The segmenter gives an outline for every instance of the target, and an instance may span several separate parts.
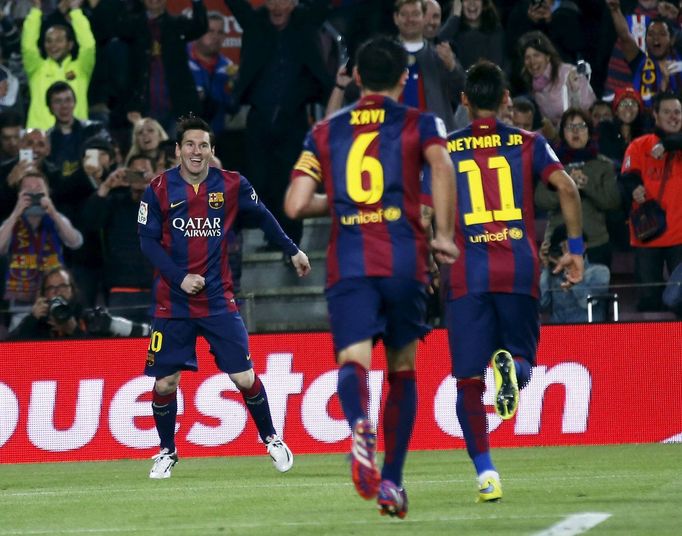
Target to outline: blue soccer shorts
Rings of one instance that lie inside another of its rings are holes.
[[[468,378],[478,376],[483,376],[493,353],[500,348],[505,349],[515,357],[522,357],[534,366],[539,336],[539,307],[538,300],[529,295],[501,293],[468,294],[446,302],[445,310],[452,364],[452,375],[458,378]]]
[[[146,365],[144,371],[145,375],[159,378],[171,375],[178,371],[186,370],[197,371],[196,339],[200,334],[208,341],[218,369],[226,373],[238,373],[252,368],[248,345],[248,335],[240,314],[236,312],[228,312],[223,314],[200,318],[153,318]]]
[[[326,294],[331,330],[336,353],[351,345],[369,339],[375,341],[381,338],[387,347],[398,349],[417,339],[423,338],[431,329],[426,323],[427,296],[424,285],[415,280],[404,278],[381,277],[344,278],[326,290]]]

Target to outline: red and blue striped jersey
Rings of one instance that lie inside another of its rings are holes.
[[[367,95],[354,104],[339,111],[331,117],[316,124],[306,138],[303,151],[292,173],[292,178],[303,175],[311,177],[322,184],[328,196],[332,225],[327,257],[327,287],[344,278],[361,277],[403,277],[425,282],[427,278],[427,240],[420,221],[422,195],[421,172],[425,162],[424,151],[433,144],[445,146],[445,128],[443,122],[431,114],[425,114],[379,95]]]
[[[454,299],[469,293],[495,292],[524,294],[539,297],[539,263],[535,227],[534,190],[537,179],[546,182],[553,171],[564,169],[559,160],[545,139],[540,135],[509,126],[492,118],[474,120],[469,126],[450,134],[448,138],[448,149],[455,167],[457,192],[457,217],[455,225],[455,241],[461,255],[454,264],[446,268],[442,281],[448,299]]]
[[[154,179],[144,193],[138,215],[138,231],[141,237],[147,237],[159,243],[170,260],[170,269],[161,274],[162,259],[149,258],[155,269],[152,289],[153,301],[152,312],[154,317],[173,318],[200,318],[237,310],[234,298],[232,278],[228,261],[228,230],[251,218],[263,229],[263,221],[271,222],[283,248],[295,253],[297,249],[279,227],[248,181],[238,173],[210,167],[207,178],[197,186],[191,185],[184,180],[177,167],[166,171]],[[205,278],[205,288],[197,295],[188,295],[179,286],[187,273],[199,274]]]

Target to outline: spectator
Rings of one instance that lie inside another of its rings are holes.
[[[140,155],[148,157],[155,163],[160,158],[160,152],[159,145],[169,139],[169,137],[162,125],[156,120],[150,117],[146,117],[136,122],[133,127],[131,141],[131,146],[125,159],[127,164],[133,157]]]
[[[630,244],[635,250],[635,279],[640,285],[638,295],[638,311],[657,311],[662,309],[661,295],[663,280],[664,265],[668,273],[672,273],[682,260],[682,187],[679,180],[682,175],[682,144],[679,139],[682,126],[682,103],[677,95],[664,92],[653,98],[653,109],[656,131],[635,139],[627,148],[623,162],[621,180],[634,209],[647,200],[656,200],[665,211],[667,228],[658,236],[645,242],[636,237],[631,224],[630,233]],[[682,317],[682,310],[676,311],[678,317]]]
[[[4,168],[17,160],[19,153],[19,144],[23,123],[20,115],[14,112],[9,111],[0,113],[0,169]],[[4,174],[0,173],[0,221],[4,221],[12,211],[14,207],[16,199],[16,188],[8,184],[7,179],[7,173]]]
[[[614,117],[612,108],[612,104],[603,100],[596,100],[589,109],[590,117],[595,131],[598,131],[599,126],[603,121],[612,122]]]
[[[610,272],[608,267],[601,264],[592,264],[586,259],[584,263],[585,267],[583,280],[567,288],[563,286],[565,274],[553,272],[559,259],[568,252],[566,225],[560,224],[553,231],[550,238],[543,243],[540,250],[541,261],[543,266],[540,279],[540,306],[542,311],[549,312],[551,323],[576,323],[588,321],[588,297],[608,292],[610,281]],[[598,301],[593,309],[592,320],[596,322],[602,322],[606,320],[606,309],[604,303]]]
[[[84,240],[82,247],[75,250],[66,250],[65,255],[66,263],[79,283],[79,297],[85,307],[94,307],[103,289],[103,270],[102,241],[99,230],[91,229],[84,209],[88,199],[116,166],[114,158],[114,147],[107,139],[96,136],[86,140],[81,146],[81,162],[78,169],[66,180],[59,181],[53,189],[55,202],[59,208],[83,234]]]
[[[633,139],[644,133],[644,122],[642,116],[644,112],[643,105],[640,95],[631,86],[617,90],[611,105],[614,116],[613,121],[600,123],[597,136],[600,152],[613,160],[617,168],[620,168],[626,148]]]
[[[673,48],[673,30],[670,24],[665,18],[657,17],[647,24],[645,43],[645,51],[643,52],[629,29],[627,22],[620,8],[620,0],[606,0],[608,5],[615,29],[621,44],[623,55],[629,66],[632,74],[632,84],[641,97],[645,107],[651,107],[652,97],[659,92],[664,91],[679,92],[682,88],[682,58]]]
[[[447,39],[453,43],[456,55],[464,69],[466,69],[480,59],[487,59],[497,64],[509,75],[510,69],[509,59],[506,52],[505,33],[501,25],[497,11],[492,0],[455,0],[453,4],[453,11],[445,26],[439,35],[439,39]]]
[[[587,112],[579,109],[568,109],[562,116],[559,131],[560,142],[556,152],[567,172],[575,183],[581,198],[583,228],[588,238],[586,245],[586,254],[590,262],[610,266],[612,253],[606,222],[606,212],[617,208],[621,202],[613,163],[608,158],[598,154],[596,144],[592,138],[592,124]],[[558,194],[543,183],[538,183],[535,192],[535,202],[537,207],[548,212],[548,222],[545,235],[547,241],[557,226],[563,222]]]
[[[542,115],[551,121],[553,125],[557,125],[564,111],[570,108],[588,109],[596,98],[586,75],[578,72],[576,66],[564,63],[551,42],[543,32],[533,31],[522,36],[519,49],[524,62],[522,72],[523,79]]]
[[[306,104],[313,102],[326,102],[334,81],[323,58],[317,33],[328,13],[327,0],[315,0],[306,5],[298,4],[296,0],[268,0],[263,7],[255,9],[245,0],[225,0],[225,4],[231,11],[244,31],[242,45],[239,76],[233,93],[237,103],[250,105],[246,126],[245,139],[249,179],[265,205],[269,207],[287,235],[296,243],[300,243],[303,229],[301,222],[288,219],[282,209],[285,191],[289,183],[289,174],[296,160],[309,125]],[[266,249],[280,251],[278,245],[266,244]]]
[[[132,96],[128,116],[133,125],[143,117],[149,116],[157,120],[169,134],[173,132],[176,118],[199,108],[199,100],[194,80],[190,71],[186,44],[205,35],[208,28],[206,8],[202,0],[192,0],[192,18],[168,14],[166,0],[143,0],[145,10],[130,16],[118,29],[122,38],[131,43],[131,57],[133,58],[131,82]]]
[[[225,130],[228,115],[237,111],[232,94],[238,69],[237,65],[221,53],[222,46],[226,38],[225,25],[225,17],[217,11],[210,11],[208,15],[208,31],[199,39],[188,45],[189,65],[198,91],[201,112],[199,115],[210,124],[217,137]]]
[[[59,169],[63,181],[68,181],[72,174],[79,169],[81,162],[81,151],[85,140],[97,136],[108,140],[111,136],[101,123],[84,119],[78,119],[74,116],[77,104],[76,93],[70,85],[62,80],[49,85],[45,97],[48,108],[55,120],[54,126],[47,131],[51,146],[50,162]]]
[[[621,89],[632,85],[632,73],[623,55],[622,44],[616,33],[610,9],[604,1],[599,40],[597,47],[597,60],[604,68],[601,74],[601,69],[595,69],[595,79],[596,87],[604,86],[603,95],[613,95],[617,89]],[[646,28],[653,19],[659,16],[658,6],[659,0],[631,0],[622,4],[622,11],[631,34],[641,49],[645,49]]]
[[[525,97],[516,97],[513,99],[512,120],[512,125],[530,132],[536,130],[540,123],[540,119],[538,115],[537,108],[533,102]]]
[[[57,267],[48,271],[42,281],[39,296],[31,307],[31,311],[8,336],[8,340],[34,340],[72,338],[81,338],[91,336],[118,336],[147,337],[150,332],[150,325],[136,323],[119,316],[112,317],[106,310],[99,309],[84,311],[80,305],[73,275],[63,267]]]
[[[6,275],[4,299],[9,302],[10,330],[29,312],[38,294],[40,279],[50,269],[64,264],[63,247],[75,249],[81,246],[83,241],[82,235],[65,216],[58,212],[50,198],[46,178],[38,172],[32,170],[22,178],[19,187],[19,194],[15,208],[8,218],[0,225],[0,255],[9,255],[9,268]]]
[[[152,267],[140,250],[137,228],[137,216],[141,198],[144,191],[154,175],[154,163],[149,157],[139,154],[129,158],[127,167],[115,170],[104,180],[86,202],[83,211],[87,229],[101,232],[103,245],[104,266],[103,271],[103,284],[108,297],[107,303],[110,310],[133,320],[142,322],[148,319],[148,308],[151,302],[151,283],[153,279]]]
[[[514,51],[521,37],[528,32],[542,32],[550,40],[562,62],[573,64],[584,57],[587,46],[583,24],[581,20],[581,10],[577,2],[566,0],[544,0],[540,2],[528,0],[517,1],[510,14],[506,27],[506,41],[508,50]],[[515,58],[515,73],[519,65],[518,60],[523,63],[523,53],[520,58]]]
[[[80,8],[82,0],[69,0],[70,16],[75,42],[68,27],[61,25],[54,25],[48,28],[42,40],[42,44],[46,53],[46,57],[42,57],[38,42],[41,30],[41,0],[34,0],[34,5],[23,24],[21,46],[24,66],[28,75],[31,99],[28,111],[27,127],[47,129],[53,126],[55,121],[45,97],[49,86],[59,80],[66,81],[72,88],[77,97],[74,115],[84,121],[88,116],[88,105],[87,94],[95,60],[95,41],[88,20]],[[78,57],[71,55],[76,43],[78,47]]]
[[[160,142],[158,149],[158,155],[155,164],[155,174],[158,174],[179,164],[175,151],[176,147],[176,141],[168,139]]]
[[[433,45],[424,39],[425,11],[425,4],[423,0],[396,0],[394,11],[394,21],[399,33],[399,37],[410,57],[408,64],[409,76],[400,100],[407,105],[417,108],[421,111],[431,111],[443,120],[448,131],[455,129],[454,112],[457,106],[464,79],[464,72],[449,43],[443,42]]]
[[[433,43],[437,37],[441,28],[442,20],[442,10],[441,6],[437,0],[426,0],[425,3],[424,24],[424,28],[423,32],[424,38]]]

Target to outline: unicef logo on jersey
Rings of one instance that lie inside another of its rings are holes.
[[[506,241],[510,239],[515,240],[521,240],[524,236],[523,230],[511,227],[513,228],[506,228],[500,232],[492,233],[487,231],[482,234],[468,236],[471,243],[478,243],[501,242]]]
[[[185,238],[200,237],[220,237],[222,234],[222,223],[221,218],[190,218],[186,219],[178,217],[172,220],[172,226],[176,229],[182,232]]]
[[[346,226],[372,224],[371,223],[393,222],[399,220],[403,214],[399,207],[387,207],[371,211],[360,211],[355,214],[343,215],[340,218],[341,224]]]

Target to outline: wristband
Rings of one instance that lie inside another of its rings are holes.
[[[337,83],[336,82],[335,86],[342,91],[345,91],[346,87],[341,85]]]
[[[575,255],[582,255],[585,249],[584,242],[582,237],[568,237],[567,239],[568,249],[569,253]]]

